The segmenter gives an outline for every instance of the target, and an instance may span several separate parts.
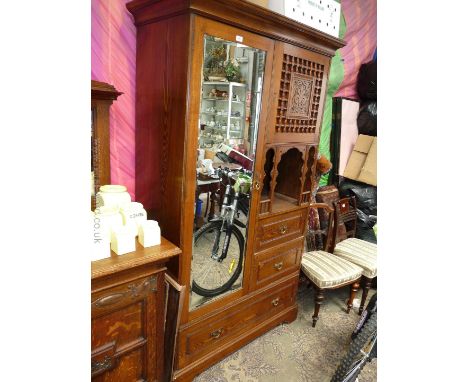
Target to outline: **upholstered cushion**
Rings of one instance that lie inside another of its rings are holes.
[[[338,243],[335,247],[334,254],[355,264],[363,268],[363,276],[370,278],[377,276],[377,245],[357,238],[350,238]]]
[[[362,272],[362,268],[354,264],[335,255],[322,251],[312,251],[303,254],[301,266],[304,273],[314,284],[320,288],[331,288],[346,284],[361,277]]]

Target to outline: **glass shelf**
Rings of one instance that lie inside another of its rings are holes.
[[[210,116],[225,117],[227,118],[229,116],[226,114],[219,114],[208,112],[201,112],[201,114],[210,115]],[[232,116],[229,118],[234,119],[244,119],[244,117],[242,116]]]
[[[203,85],[221,85],[228,86],[230,85],[238,87],[246,87],[246,84],[235,82],[231,82],[225,81],[227,82],[221,81],[205,81],[204,80]]]
[[[209,98],[203,97],[205,98],[201,98],[205,101],[220,101],[229,102],[229,99],[217,98]],[[232,100],[231,103],[238,104],[245,104],[245,101],[238,101]]]

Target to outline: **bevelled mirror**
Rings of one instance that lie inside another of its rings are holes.
[[[251,196],[252,174],[254,167],[266,52],[238,43],[211,36],[205,35],[198,131],[196,195],[191,272],[191,285],[190,310],[242,288]]]

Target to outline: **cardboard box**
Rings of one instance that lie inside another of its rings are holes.
[[[334,0],[268,0],[268,8],[273,11],[326,33],[335,37],[339,37],[339,31],[341,8],[341,4]]]
[[[359,135],[351,155],[349,159],[343,174],[344,177],[372,185],[377,186],[377,137],[363,135]]]
[[[268,0],[246,0],[248,1],[255,4],[262,6],[266,8],[268,8]]]

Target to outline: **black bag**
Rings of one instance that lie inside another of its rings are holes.
[[[226,154],[225,153],[220,151],[215,154],[217,158],[218,158],[225,163],[234,163],[235,161],[234,159],[230,157]]]
[[[366,101],[360,104],[360,108],[357,119],[357,125],[359,134],[362,134],[372,136],[377,136],[377,101]]]
[[[361,100],[377,100],[377,61],[373,61],[366,63],[362,64],[359,70],[357,81],[357,91]]]
[[[377,220],[377,187],[345,178],[338,186],[340,198],[354,196],[356,199],[357,217],[356,238],[357,238],[377,244],[377,240],[373,228]]]

